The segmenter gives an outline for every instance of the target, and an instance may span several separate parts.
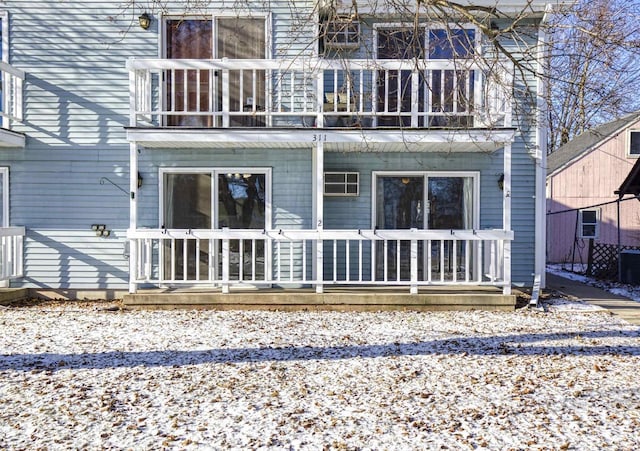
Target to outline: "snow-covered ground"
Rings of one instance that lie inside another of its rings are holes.
[[[521,449],[630,450],[640,448],[640,330],[607,312],[569,308],[575,304],[553,301],[547,311],[525,309],[507,313],[477,312],[390,313],[154,311],[109,311],[106,304],[74,304],[0,308],[0,449],[390,449]]]
[[[623,296],[635,301],[640,302],[640,286],[620,283],[612,281],[605,281],[592,278],[576,273],[579,272],[584,272],[584,268],[581,268],[582,265],[574,265],[572,270],[571,264],[555,264],[551,265],[547,265],[547,271],[560,276],[585,283],[602,289],[618,295]]]

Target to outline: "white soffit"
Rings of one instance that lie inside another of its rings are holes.
[[[315,144],[322,142],[326,151],[382,151],[386,152],[409,151],[422,151],[489,152],[494,151],[513,141],[516,129],[430,130],[419,129],[395,130],[293,129],[199,129],[127,128],[127,140],[147,148],[240,148],[291,149],[312,148]]]

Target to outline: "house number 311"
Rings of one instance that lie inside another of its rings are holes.
[[[314,142],[326,142],[327,140],[327,134],[314,134],[312,140]]]

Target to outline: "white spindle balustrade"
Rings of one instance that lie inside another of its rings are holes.
[[[424,60],[350,60],[300,59],[291,60],[199,60],[131,59],[127,62],[132,81],[131,117],[133,126],[142,125],[148,126],[251,127],[333,126],[374,128],[399,126],[417,128],[442,127],[467,128],[495,126],[510,127],[510,109],[511,65],[501,61],[491,67],[491,71],[472,61]]]
[[[2,227],[0,230],[0,282],[6,282],[12,279],[23,277],[23,244],[25,233],[25,227]]]
[[[134,283],[151,283],[159,285],[219,285],[225,292],[231,284],[324,285],[384,285],[397,285],[410,286],[413,293],[420,286],[439,285],[506,286],[511,282],[504,279],[502,249],[505,241],[513,239],[513,233],[501,230],[259,230],[252,229],[238,230],[145,230],[129,231],[128,235],[137,250],[133,277]],[[313,255],[314,243],[322,247],[322,267],[313,271]]]

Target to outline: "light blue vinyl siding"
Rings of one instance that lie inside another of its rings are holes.
[[[128,56],[156,56],[158,44],[153,33],[144,33],[137,26],[125,34],[130,19],[119,14],[119,3],[100,1],[6,1],[0,6],[10,13],[10,63],[27,73],[24,96],[24,121],[14,129],[27,135],[26,149],[16,151],[2,151],[3,164],[10,167],[11,225],[26,225],[24,286],[46,289],[125,289],[128,283],[128,260],[123,256],[125,231],[129,221],[129,196],[109,183],[100,184],[101,177],[106,177],[127,191],[129,150],[123,127],[128,124],[128,76],[124,63]],[[112,234],[109,238],[97,238],[90,225],[96,223],[105,224]]]
[[[150,150],[142,150],[139,159],[139,169],[145,180],[145,185],[139,192],[139,215],[138,222],[140,227],[160,227],[159,218],[158,176],[160,167],[166,170],[186,168],[235,168],[240,172],[245,168],[270,168],[272,179],[272,208],[274,229],[292,229],[311,228],[312,206],[312,153],[310,148],[290,149],[257,149],[190,149],[182,151],[156,149]]]

